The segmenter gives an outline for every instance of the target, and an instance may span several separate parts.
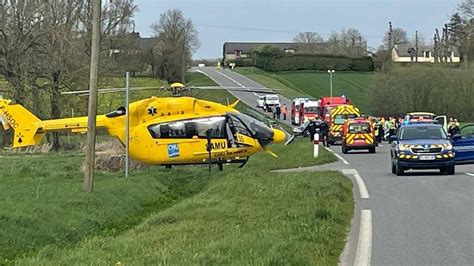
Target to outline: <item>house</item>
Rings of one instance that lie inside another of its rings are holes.
[[[418,47],[418,58],[416,58],[417,53],[415,48],[410,45],[395,45],[392,51],[392,62],[411,62],[432,63],[436,62],[435,55],[435,50],[433,45],[427,45]],[[456,63],[460,62],[460,55],[457,49],[453,47],[448,47],[447,60],[446,62],[451,63]],[[441,47],[438,53],[439,61],[441,62],[445,60],[443,58],[444,52]]]
[[[272,43],[272,42],[265,43],[261,42],[225,42],[223,45],[223,55],[224,61],[250,57],[253,49],[262,46],[266,46],[268,45],[277,47],[288,53],[305,53],[324,54],[328,54],[330,50],[330,47],[328,43],[306,43],[276,42]]]

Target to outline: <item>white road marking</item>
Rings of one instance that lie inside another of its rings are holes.
[[[368,199],[370,198],[368,190],[364,181],[356,169],[342,169],[342,173],[345,175],[354,175],[354,178],[356,182],[359,192],[360,197],[363,199]]]
[[[347,165],[350,164],[348,161],[338,154],[332,150],[327,147],[324,147],[325,149],[333,154],[340,160],[345,164]]]
[[[356,173],[358,174],[354,174],[355,179],[357,184],[359,188],[360,197],[363,199],[367,199],[369,198],[369,194],[366,186],[365,183],[360,175],[360,174]]]
[[[474,177],[474,174],[472,173],[466,173],[467,175],[472,176]]]
[[[228,79],[232,81],[238,85],[243,88],[244,88],[246,87],[234,79],[226,75],[225,74],[218,71],[216,71],[217,74],[222,75],[222,76],[227,78]]]
[[[372,214],[371,210],[363,209],[361,212],[360,226],[358,243],[355,260],[354,265],[359,266],[367,266],[371,264],[371,257],[372,235]]]
[[[240,86],[240,87],[245,88],[246,88],[246,87],[236,80],[230,77],[225,74],[218,71],[216,71],[216,73],[231,80],[233,82]],[[256,96],[258,96],[258,94],[254,92],[253,94]],[[211,78],[215,83],[220,84],[215,81],[215,80]]]

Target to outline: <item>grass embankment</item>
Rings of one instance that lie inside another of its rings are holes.
[[[281,89],[281,94],[291,99],[296,97],[307,96],[318,98],[322,96],[329,96],[330,92],[329,88],[330,82],[329,74],[325,72],[306,71],[284,72],[280,72],[276,73],[266,72],[256,68],[236,68],[235,71],[243,74],[266,86],[272,87],[271,82],[275,84],[272,88]],[[354,105],[358,106],[362,112],[366,112],[370,111],[368,104],[368,90],[373,81],[373,73],[355,72],[336,72],[333,76],[333,95],[336,96],[344,95],[348,98],[353,100]]]
[[[180,200],[200,191],[210,180],[203,170],[190,171],[185,169],[175,169],[173,175],[163,170],[152,169],[133,171],[130,179],[123,178],[123,173],[97,173],[95,180],[95,192],[91,194],[83,193],[81,184],[83,175],[80,169],[84,156],[70,153],[28,156],[23,155],[5,156],[0,159],[1,178],[0,197],[0,264],[26,253],[34,252],[49,245],[54,245],[54,248],[67,246],[76,243],[88,235],[116,235],[137,224],[150,214],[168,207]]]
[[[110,264],[120,262],[124,264],[240,264],[336,264],[342,251],[353,211],[352,188],[351,181],[336,172],[306,173],[272,173],[270,169],[282,168],[326,162],[336,160],[323,150],[320,159],[315,160],[311,158],[312,149],[307,140],[299,140],[289,146],[275,145],[274,150],[281,157],[275,158],[265,154],[255,155],[244,168],[238,169],[234,166],[225,167],[224,172],[213,172],[214,177],[203,191],[165,210],[152,215],[140,225],[119,235],[98,235],[83,233],[89,236],[71,249],[53,246],[44,249],[36,256],[19,260],[17,264]],[[81,201],[87,194],[52,197],[46,204],[63,206],[72,210],[65,212],[63,220],[81,205],[89,212],[90,208]],[[192,172],[196,176],[207,176],[201,168],[185,167],[166,170],[154,170],[155,179],[163,174],[184,179]],[[129,182],[130,188],[117,188],[117,191],[140,193],[142,173],[127,180],[113,179],[117,182]],[[118,210],[120,205],[112,200],[96,200],[92,201],[100,208]],[[88,221],[90,215],[86,213],[74,213],[74,223],[81,224],[79,220]],[[31,226],[29,222],[23,222],[10,229],[17,231],[24,227]],[[128,203],[130,195],[119,195],[117,199]],[[75,205],[63,205],[64,201],[81,202]],[[36,185],[27,189],[34,197]],[[47,222],[39,220],[46,231],[49,226]],[[56,220],[61,208],[54,208]],[[63,178],[55,177],[55,183],[62,182]],[[43,201],[41,196],[33,205]],[[80,186],[77,179],[73,186]],[[33,207],[28,207],[34,215]],[[59,194],[64,192],[58,189]]]

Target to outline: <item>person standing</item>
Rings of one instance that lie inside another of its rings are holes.
[[[276,106],[273,106],[271,109],[273,117],[273,119],[276,119]]]
[[[286,117],[288,112],[287,105],[285,104],[283,104],[281,111],[283,115],[283,120],[286,120]]]
[[[281,107],[279,104],[275,107],[276,111],[275,109],[276,113],[276,117],[279,121],[281,118]]]
[[[323,145],[327,147],[330,147],[329,140],[329,126],[328,122],[324,121],[322,121],[321,126],[321,136],[323,141]]]

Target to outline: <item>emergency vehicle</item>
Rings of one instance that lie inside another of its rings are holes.
[[[440,125],[429,123],[424,124],[411,124],[402,126],[396,136],[392,136],[391,155],[391,170],[393,174],[402,175],[408,170],[413,169],[439,169],[442,174],[455,175],[455,165],[474,164],[474,124],[466,125],[460,129],[460,134],[455,135],[450,139]]]
[[[333,144],[337,141],[342,141],[342,129],[344,122],[348,119],[352,119],[360,117],[360,113],[358,108],[357,108],[352,105],[340,105],[335,107],[330,111],[329,120],[329,144]]]
[[[441,125],[444,129],[446,131],[448,130],[447,125],[447,116],[445,115],[436,116],[435,114],[427,112],[412,112],[405,115],[404,122],[405,125],[410,124],[432,123],[436,123]]]
[[[344,154],[351,150],[355,150],[366,149],[371,153],[375,153],[376,151],[375,131],[374,126],[371,119],[359,117],[354,119],[346,120],[343,126],[342,151]]]
[[[291,112],[291,121],[293,125],[301,125],[305,120],[310,119],[315,119],[319,117],[320,109],[319,101],[314,99],[302,98],[297,98],[292,101]]]
[[[278,95],[272,94],[268,94],[264,96],[264,102],[263,104],[268,106],[267,112],[273,111],[272,110],[272,108],[280,104],[280,101]]]
[[[319,103],[320,101],[320,116],[323,120],[328,121],[329,119],[331,110],[340,105],[352,105],[352,101],[346,98],[345,96],[329,97],[324,96],[320,98]]]

